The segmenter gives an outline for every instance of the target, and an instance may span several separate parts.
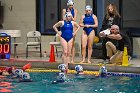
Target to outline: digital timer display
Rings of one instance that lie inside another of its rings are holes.
[[[10,58],[11,48],[11,37],[8,35],[4,33],[1,33],[0,36],[0,59],[9,59]]]

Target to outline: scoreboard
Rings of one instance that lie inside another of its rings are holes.
[[[7,33],[0,33],[0,59],[10,59],[11,49],[11,36],[6,34]]]

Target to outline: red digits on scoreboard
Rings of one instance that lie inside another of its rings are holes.
[[[4,53],[9,53],[9,44],[4,44]]]
[[[10,49],[9,44],[3,44],[5,45],[1,44],[0,45],[0,53],[9,53]]]

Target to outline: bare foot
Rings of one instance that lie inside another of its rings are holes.
[[[84,63],[86,61],[84,60],[83,60],[79,63]]]
[[[88,60],[88,63],[91,64],[91,62],[92,61]]]
[[[71,63],[74,64],[74,61],[72,59]]]

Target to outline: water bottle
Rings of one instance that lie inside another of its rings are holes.
[[[47,57],[47,53],[48,52],[44,51],[43,57]]]

